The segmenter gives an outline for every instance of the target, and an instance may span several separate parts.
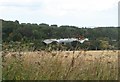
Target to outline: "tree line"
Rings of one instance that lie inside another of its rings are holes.
[[[89,41],[82,43],[84,44],[77,43],[77,49],[81,49],[96,50],[112,49],[117,50],[115,49],[120,49],[119,45],[118,47],[119,38],[118,34],[120,30],[119,27],[93,27],[95,28],[80,27],[65,25],[59,26],[55,24],[51,25],[44,23],[37,24],[33,23],[19,23],[19,21],[18,20],[12,21],[8,21],[2,20],[2,37],[3,49],[6,49],[7,47],[16,48],[18,44],[19,45],[25,47],[25,49],[30,48],[31,50],[31,48],[35,50],[44,49],[46,48],[46,44],[45,46],[42,41],[45,39],[51,39],[56,38],[54,39],[67,38],[74,38],[79,35],[83,36],[84,37],[89,39]],[[71,46],[67,45],[59,45],[52,45],[52,48],[56,48],[60,47],[61,49],[64,46],[65,49],[71,49]],[[76,44],[75,47],[73,42],[72,49],[74,49],[76,48]]]

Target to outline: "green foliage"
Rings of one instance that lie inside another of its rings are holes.
[[[56,39],[63,38],[74,38],[79,35],[81,35],[85,37],[85,38],[89,38],[89,42],[87,44],[87,42],[83,44],[77,44],[78,49],[93,49],[91,50],[100,49],[118,49],[117,42],[118,44],[118,34],[119,28],[117,27],[104,27],[88,28],[79,28],[75,26],[73,26],[63,25],[58,27],[58,26],[54,24],[55,25],[50,25],[43,23],[39,24],[23,23],[20,24],[18,20],[14,21],[5,21],[3,20],[2,34],[3,36],[3,42],[9,43],[10,41],[17,42],[15,41],[20,41],[20,42],[25,44],[26,41],[27,43],[31,42],[36,44],[34,45],[36,48],[36,49],[40,48],[39,49],[44,47],[44,44],[41,42],[45,39],[49,39],[56,38]],[[66,45],[67,49],[69,49],[71,48],[70,45]],[[74,43],[73,45],[73,49],[75,47]],[[38,46],[39,44],[39,48]]]

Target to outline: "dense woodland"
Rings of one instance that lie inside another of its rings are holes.
[[[18,49],[18,47],[21,47],[21,49],[28,50],[40,50],[48,48],[51,49],[62,49],[66,50],[79,49],[96,50],[100,50],[109,49],[115,50],[120,49],[120,47],[118,45],[118,38],[119,38],[118,34],[119,28],[117,27],[96,27],[92,28],[82,27],[71,26],[65,25],[59,26],[55,25],[57,24],[51,25],[44,23],[37,24],[25,23],[19,23],[19,21],[8,21],[2,20],[2,35],[3,41],[2,39],[3,46],[3,50],[6,49]],[[79,35],[85,37],[85,38],[89,38],[89,41],[84,42],[83,44],[77,43],[77,46],[74,42],[72,45],[65,44],[57,45],[47,45],[47,48],[43,43],[42,41],[45,39],[50,39],[57,38],[55,39],[64,38],[74,38]]]

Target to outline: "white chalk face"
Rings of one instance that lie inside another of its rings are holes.
[[[87,38],[80,40],[79,40],[75,38],[66,38],[64,39],[47,39],[43,41],[44,43],[49,44],[53,42],[64,43],[70,43],[74,41],[79,41],[77,42],[84,43],[86,41],[88,41],[88,38]]]

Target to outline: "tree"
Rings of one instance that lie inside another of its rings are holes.
[[[59,27],[55,24],[54,24],[50,26],[48,24],[44,23],[39,24],[27,23],[22,23],[20,24],[18,20],[12,21],[8,21],[2,20],[2,36],[3,42],[5,42],[9,43],[11,40],[16,41],[26,42],[36,42],[35,45],[38,47],[36,48],[40,48],[43,47],[42,42],[45,39],[51,38],[50,39],[54,38],[58,39],[63,38],[76,38],[76,35],[81,35],[86,38],[89,38],[89,42],[86,42],[82,44],[78,44],[77,47],[82,49],[86,49],[89,45],[89,49],[93,50],[108,49],[116,49],[120,48],[118,45],[119,40],[120,36],[118,36],[118,34],[120,30],[120,28],[116,27],[103,27],[87,28],[79,28],[75,26],[63,25]],[[73,42],[73,47],[76,47],[76,43],[78,42]],[[67,49],[71,48],[68,43],[67,48]],[[40,46],[38,46],[36,45],[41,45]],[[66,50],[66,45],[65,48]]]
[[[54,24],[52,25],[50,26],[52,27],[59,27],[55,24]]]
[[[108,41],[100,40],[100,48],[104,50],[109,49],[109,42]]]
[[[19,21],[17,20],[15,20],[15,23],[19,24]]]

